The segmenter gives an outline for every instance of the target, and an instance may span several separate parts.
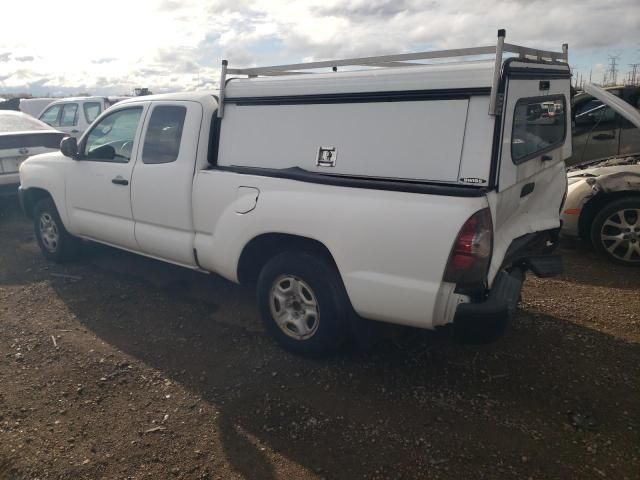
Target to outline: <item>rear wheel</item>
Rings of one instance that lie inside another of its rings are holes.
[[[640,266],[640,198],[631,197],[620,199],[607,204],[595,217],[591,227],[591,240],[596,250],[613,262],[622,264]]]
[[[70,260],[76,256],[78,252],[80,244],[78,239],[67,232],[60,218],[54,203],[50,198],[44,198],[37,202],[34,208],[33,214],[34,224],[34,232],[41,251],[45,258],[58,262],[62,262]]]
[[[273,257],[263,268],[258,279],[257,294],[261,316],[268,332],[284,348],[295,353],[306,355],[320,355],[333,352],[343,343],[347,328],[349,305],[341,279],[335,267],[322,258],[312,254],[297,252],[286,252]]]

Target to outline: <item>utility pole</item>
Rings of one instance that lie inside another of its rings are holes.
[[[617,83],[618,67],[617,63],[620,57],[619,55],[609,55],[609,59],[608,80],[611,85],[616,85]]]
[[[631,70],[629,73],[629,84],[634,85],[640,81],[640,79],[638,75],[638,70],[640,66],[640,63],[629,64],[630,68],[631,66]]]

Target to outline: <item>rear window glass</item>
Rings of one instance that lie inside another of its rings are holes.
[[[511,147],[512,161],[517,164],[524,162],[561,145],[564,141],[566,134],[566,105],[564,96],[542,97],[530,99],[520,99],[516,105],[514,115]]]
[[[186,112],[186,108],[181,106],[157,106],[153,110],[146,133],[142,158],[144,164],[156,164],[169,163],[175,161],[178,157]]]
[[[99,102],[87,102],[83,104],[85,118],[88,123],[92,123],[97,117],[101,112],[101,106]]]

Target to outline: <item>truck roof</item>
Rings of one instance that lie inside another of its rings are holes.
[[[53,101],[50,103],[64,103],[68,102],[93,101],[99,101],[107,97],[103,96],[79,96],[77,97],[67,97],[51,99]]]
[[[216,98],[214,97],[218,94],[218,90],[209,90],[211,91],[189,92],[181,92],[161,94],[148,95],[128,98],[119,102],[118,105],[150,101],[193,101],[205,104],[212,102],[216,103]]]

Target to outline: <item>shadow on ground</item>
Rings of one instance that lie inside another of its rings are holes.
[[[336,478],[352,478],[356,475],[387,475],[410,468],[413,473],[447,467],[454,478],[477,471],[491,472],[501,462],[524,475],[531,467],[522,463],[521,457],[557,459],[535,465],[541,476],[572,476],[573,463],[592,460],[583,445],[593,433],[567,430],[569,412],[589,415],[598,421],[598,436],[614,439],[616,445],[638,446],[637,428],[640,391],[637,374],[629,367],[640,364],[640,347],[551,316],[523,312],[509,335],[496,345],[480,347],[452,345],[446,335],[397,328],[372,351],[362,353],[346,352],[332,359],[312,360],[293,357],[274,347],[262,330],[255,309],[252,292],[213,276],[209,277],[98,246],[87,252],[87,275],[97,275],[89,282],[54,284],[59,295],[82,323],[114,347],[138,358],[193,390],[220,410],[218,422],[228,460],[247,478],[275,478],[273,466],[257,442],[309,469]],[[610,464],[626,471],[616,453],[611,452]],[[599,462],[608,454],[601,450]]]
[[[329,359],[313,360],[291,356],[273,345],[259,324],[252,291],[214,276],[207,276],[101,246],[88,246],[81,262],[64,267],[37,265],[51,269],[6,275],[11,281],[25,283],[46,277],[77,320],[117,349],[139,359],[196,393],[220,412],[216,421],[225,453],[234,470],[246,478],[277,479],[276,469],[268,452],[274,452],[325,478],[413,478],[424,476],[446,478],[598,478],[595,468],[611,478],[630,478],[638,471],[640,452],[640,385],[637,368],[640,363],[640,346],[548,314],[522,311],[510,332],[498,343],[483,347],[452,345],[445,334],[431,334],[411,329],[393,329],[371,352],[348,351]],[[28,263],[36,253],[31,240],[16,256]],[[574,424],[575,414],[593,419],[593,429]],[[625,280],[612,275],[607,279],[626,289]],[[48,277],[52,270],[77,278]],[[592,444],[598,444],[598,456],[591,453]],[[26,224],[16,229],[20,233],[29,229]]]

